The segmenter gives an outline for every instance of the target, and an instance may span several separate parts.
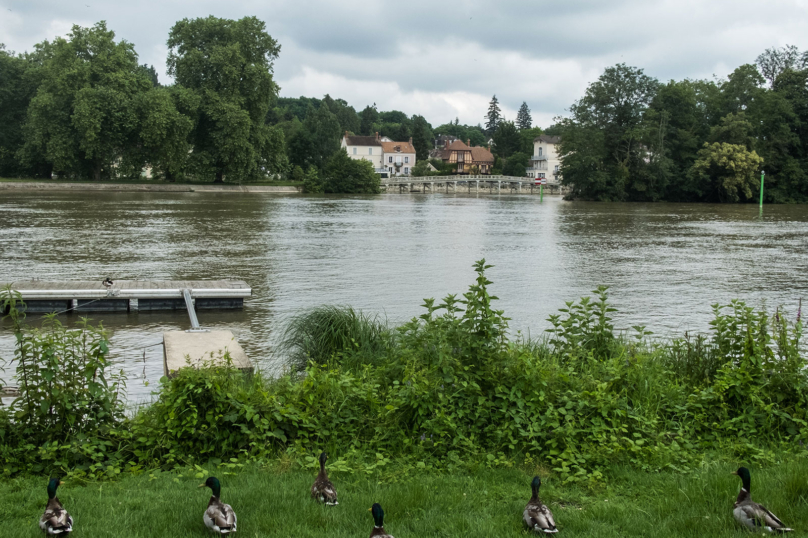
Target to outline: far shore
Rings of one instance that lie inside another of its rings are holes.
[[[136,191],[159,192],[246,192],[288,194],[301,192],[301,187],[297,185],[249,184],[224,184],[133,182],[112,182],[106,181],[96,182],[50,180],[10,180],[2,179],[0,183],[0,191],[109,191],[132,192]]]

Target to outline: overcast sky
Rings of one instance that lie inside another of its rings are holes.
[[[536,126],[546,127],[571,104],[606,67],[621,62],[640,67],[659,80],[724,77],[737,66],[752,62],[767,47],[795,44],[802,50],[808,48],[808,0],[577,0],[555,1],[481,0],[425,1],[339,0],[160,0],[119,1],[105,0],[0,0],[0,42],[19,52],[31,49],[36,42],[66,34],[73,24],[89,26],[102,19],[121,38],[134,43],[142,63],[154,64],[165,83],[166,36],[176,20],[212,15],[233,19],[254,15],[266,22],[267,30],[283,46],[274,70],[283,96],[341,97],[358,110],[375,102],[380,110],[400,109],[408,114],[422,114],[435,126],[458,117],[462,123],[482,123],[491,95],[498,95],[506,119],[513,119],[522,100],[528,102]]]

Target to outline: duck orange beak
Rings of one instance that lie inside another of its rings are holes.
[[[199,488],[207,487],[205,486],[207,485],[203,483],[203,484],[198,485]]]
[[[738,475],[737,471],[734,471],[730,474],[735,475],[737,476]]]

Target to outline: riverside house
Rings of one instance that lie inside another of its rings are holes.
[[[341,147],[345,149],[349,156],[354,159],[362,159],[371,161],[376,172],[384,177],[390,177],[398,175],[410,175],[416,160],[416,154],[411,137],[408,142],[391,141],[388,137],[380,137],[378,132],[373,136],[357,136],[351,135],[346,131],[341,142]]]
[[[557,147],[560,142],[560,136],[540,135],[534,139],[534,148],[533,155],[530,160],[530,165],[526,170],[527,177],[538,178],[547,178],[549,183],[557,183],[560,179],[560,166],[561,162],[558,154]]]
[[[494,163],[494,157],[489,148],[475,146],[475,147],[470,146],[470,141],[464,143],[460,140],[453,140],[445,145],[444,149],[434,150],[431,155],[448,163],[456,165],[454,173],[463,175],[474,174],[481,174],[486,175],[490,174]]]
[[[357,136],[351,135],[346,131],[341,142],[341,147],[344,148],[352,159],[367,160],[372,163],[375,171],[380,174],[386,172],[386,168],[382,166],[382,143],[377,132],[375,136]]]

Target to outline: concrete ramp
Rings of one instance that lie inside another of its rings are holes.
[[[253,366],[231,331],[227,330],[209,330],[211,331],[197,332],[173,331],[163,333],[164,353],[164,375],[173,377],[179,369],[190,366],[197,368],[203,364],[226,365],[225,352],[229,354],[233,368],[252,373]]]

